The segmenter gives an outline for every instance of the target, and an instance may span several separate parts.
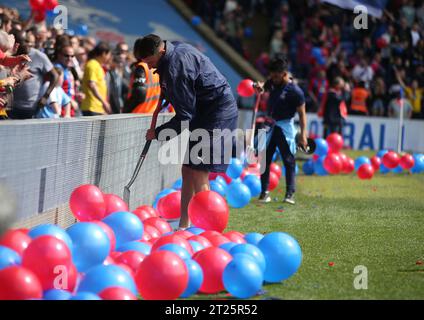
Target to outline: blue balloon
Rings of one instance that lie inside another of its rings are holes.
[[[260,268],[256,262],[251,256],[242,253],[234,254],[232,261],[225,267],[223,274],[223,283],[226,290],[234,297],[245,299],[255,296],[259,292],[262,287],[264,277]]]
[[[243,162],[236,158],[232,158],[226,172],[227,176],[233,179],[235,179],[239,178],[243,171]]]
[[[136,241],[131,241],[133,242],[128,242],[118,247],[116,251],[118,252],[137,251],[147,256],[148,255],[151,253],[151,248],[148,244]]]
[[[188,240],[188,241],[190,244],[192,248],[194,253],[195,253],[204,249],[205,249],[203,245],[196,241],[192,240]]]
[[[326,156],[328,153],[329,148],[328,145],[327,141],[323,139],[319,138],[317,138],[316,140],[315,138],[316,148],[315,154],[321,157],[324,156]]]
[[[22,260],[19,254],[15,251],[7,247],[3,246],[0,245],[0,270],[4,269],[8,267],[21,264]]]
[[[92,267],[103,263],[106,258],[108,257],[110,249],[110,240],[108,236],[99,225],[92,223],[77,223],[66,230],[73,243],[73,260],[76,267],[79,272],[85,272]]]
[[[385,174],[389,173],[391,170],[383,165],[384,164],[380,164],[380,173]]]
[[[142,238],[144,230],[143,228],[143,224],[137,216],[130,212],[122,212],[113,213],[102,220],[105,223],[114,231],[116,239],[116,246],[119,247],[124,244],[128,242],[139,240]]]
[[[297,241],[291,236],[285,233],[275,232],[266,235],[259,243],[258,247],[262,252],[265,257],[266,263],[266,269],[264,275],[264,280],[271,283],[276,283],[287,279],[297,272],[302,262],[302,251]]]
[[[197,26],[201,24],[202,23],[202,19],[198,16],[193,16],[191,20],[191,23],[195,26]]]
[[[296,163],[295,170],[295,175],[298,175],[299,173],[299,168],[297,164]],[[285,172],[284,169],[283,171]]]
[[[382,158],[383,158],[383,156],[389,151],[387,150],[381,150],[377,153],[377,157]]]
[[[64,290],[53,289],[45,292],[44,291],[43,300],[69,300],[72,296],[73,295],[69,292]]]
[[[266,266],[265,256],[257,246],[250,244],[238,244],[238,245],[234,247],[230,250],[230,254],[234,256],[235,254],[242,253],[248,254],[254,258],[260,268],[262,272],[265,272]]]
[[[181,298],[187,298],[198,292],[203,282],[204,276],[203,271],[199,264],[195,261],[191,259],[186,259],[188,260],[184,260],[188,269],[189,281],[186,289],[181,296]]]
[[[261,191],[262,188],[260,178],[255,175],[249,174],[244,178],[243,183],[249,188],[252,197],[256,197],[260,195]]]
[[[216,192],[222,196],[223,197],[225,197],[225,187],[220,183],[215,180],[211,181],[210,182],[210,187],[212,191]]]
[[[302,169],[305,175],[313,175],[314,173],[314,162],[311,160],[307,160],[303,165]]]
[[[77,27],[76,34],[82,36],[88,36],[89,32],[89,29],[87,25],[83,24],[82,24]]]
[[[173,185],[172,188],[176,190],[180,190],[182,187],[182,178],[178,179]]]
[[[129,273],[121,267],[114,265],[100,265],[90,269],[86,274],[82,280],[78,288],[78,292],[89,292],[97,294],[101,293],[104,290],[111,287],[120,287],[130,290],[134,295],[138,295],[137,291],[136,286],[133,279]]]
[[[215,180],[213,180],[221,184],[225,187],[227,186],[227,183],[225,179],[221,176],[217,176]]]
[[[57,16],[56,15],[53,10],[47,10],[46,13],[46,18],[49,19],[53,19]]]
[[[370,164],[371,166],[371,162],[369,158],[364,156],[360,156],[362,157],[358,157],[355,161],[355,171],[356,171],[364,164]]]
[[[182,260],[191,259],[191,256],[189,252],[184,248],[176,244],[170,243],[168,243],[158,248],[158,251],[169,251],[177,254]]]
[[[78,300],[82,301],[83,300],[102,300],[99,296],[93,293],[89,292],[78,292],[78,293],[68,300]]]
[[[44,225],[39,225],[31,229],[28,234],[32,239],[35,239],[41,236],[48,235],[52,236],[65,242],[72,253],[73,249],[73,246],[72,241],[70,237],[66,232],[66,231],[59,227],[55,225],[51,224],[42,224]]]
[[[403,169],[400,165],[396,167],[397,168],[392,169],[392,172],[398,174],[402,173],[403,171]]]
[[[263,239],[264,235],[263,235],[259,233],[249,233],[245,235],[244,238],[245,239],[247,243],[257,246],[259,242]]]
[[[227,195],[227,200],[229,205],[234,208],[242,208],[246,206],[250,202],[251,198],[251,194],[249,188],[245,185],[241,183],[236,182],[232,182],[229,186],[228,188]]]
[[[324,167],[324,164],[325,156],[323,156],[319,158],[314,162],[314,171],[317,175],[321,176],[325,176],[329,174],[328,173]]]
[[[193,233],[195,235],[199,235],[205,231],[204,229],[196,227],[189,227],[186,231]]]
[[[227,242],[229,243],[225,243],[219,246],[219,248],[220,248],[228,252],[229,254],[231,250],[231,249],[238,245],[237,243],[233,242]]]
[[[415,161],[414,166],[411,170],[412,173],[419,173],[424,172],[424,155],[422,154],[415,154],[413,155],[414,161]]]

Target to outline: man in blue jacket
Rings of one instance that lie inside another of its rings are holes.
[[[155,129],[147,131],[146,140],[165,140],[170,137],[169,129],[173,131],[176,135],[181,133],[184,121],[192,134],[182,169],[183,184],[182,189],[180,229],[189,228],[188,205],[192,197],[198,192],[209,190],[209,172],[226,172],[231,157],[233,136],[229,131],[233,132],[237,127],[237,120],[238,112],[236,102],[231,89],[226,79],[206,56],[190,45],[184,43],[165,41],[156,35],[148,35],[137,40],[134,46],[134,54],[137,60],[144,62],[151,68],[155,68],[160,77],[162,94],[174,107],[176,114],[170,121]],[[202,134],[207,133],[206,142],[201,139],[200,143],[204,146],[198,154],[199,144],[195,139],[192,131],[203,129]],[[227,133],[218,138],[213,134],[213,130],[226,130]]]

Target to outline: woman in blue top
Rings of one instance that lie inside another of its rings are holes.
[[[305,98],[302,89],[294,83],[289,73],[287,60],[283,58],[277,58],[270,62],[270,79],[264,84],[260,83],[257,89],[270,91],[268,103],[268,112],[273,120],[272,129],[267,140],[266,157],[266,166],[265,170],[261,176],[262,190],[259,200],[262,202],[270,202],[271,198],[268,191],[269,183],[270,167],[275,151],[278,148],[282,156],[286,174],[286,194],[284,202],[295,205],[294,194],[296,190],[295,173],[296,134],[297,134],[294,124],[294,119],[296,112],[299,114],[301,134],[299,143],[306,148],[307,144]]]

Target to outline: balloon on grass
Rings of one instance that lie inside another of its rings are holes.
[[[157,204],[157,208],[160,215],[162,217],[166,219],[176,219],[180,218],[181,214],[181,193],[180,191],[176,191],[164,196],[164,197],[160,198]]]
[[[256,197],[260,195],[261,191],[261,182],[259,178],[255,175],[248,175],[244,178],[243,183],[249,188],[252,197]]]
[[[20,255],[22,255],[25,250],[28,246],[31,241],[32,241],[31,237],[21,230],[12,229],[7,231],[6,232],[6,233],[1,236],[0,237],[0,245],[7,247],[15,251]]]
[[[116,246],[119,247],[125,243],[141,239],[144,229],[143,224],[137,216],[130,212],[116,212],[101,220],[106,224],[113,230],[116,238]]]
[[[357,173],[358,177],[362,180],[368,180],[372,179],[374,174],[374,170],[371,164],[370,164],[364,163],[366,164],[361,165],[358,170]]]
[[[82,185],[74,190],[71,195],[70,200],[70,208],[72,212],[77,219],[82,222],[88,222],[94,220],[100,220],[104,218],[106,213],[106,205],[103,194],[100,189],[96,186],[92,185]]]
[[[382,162],[386,168],[390,169],[394,169],[398,166],[400,162],[400,158],[398,154],[393,151],[390,151],[383,155]]]
[[[41,299],[43,295],[43,289],[41,284],[38,278],[32,271],[27,268],[20,266],[11,266],[0,271],[0,300],[22,300]]]
[[[184,261],[186,264],[188,271],[189,281],[186,289],[181,296],[181,298],[187,298],[193,295],[198,292],[203,282],[204,278],[204,277],[202,269],[199,264],[195,261],[191,259],[188,259]]]

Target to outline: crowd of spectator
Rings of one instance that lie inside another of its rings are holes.
[[[186,0],[185,2],[208,24],[216,31],[217,35],[225,40],[237,51],[252,63],[264,76],[268,75],[267,65],[272,58],[283,55],[289,58],[292,72],[299,81],[307,96],[307,111],[317,112],[335,80],[340,76],[345,82],[344,93],[350,114],[398,117],[401,104],[407,118],[424,118],[423,94],[424,80],[424,2],[411,0],[389,0],[381,18],[368,16],[367,29],[355,29],[354,20],[357,16],[352,11],[346,10],[314,0]],[[246,45],[248,39],[261,27],[253,23],[255,15],[265,16],[268,22],[266,48],[257,56],[251,56]]]
[[[4,6],[0,6],[0,119],[16,119],[73,117],[106,114],[121,113],[128,93],[130,83],[131,67],[135,61],[126,43],[118,43],[113,49],[108,43],[98,42],[92,37],[69,34],[65,30],[47,25],[46,20],[37,22],[32,14],[28,20],[21,19],[18,11]]]

